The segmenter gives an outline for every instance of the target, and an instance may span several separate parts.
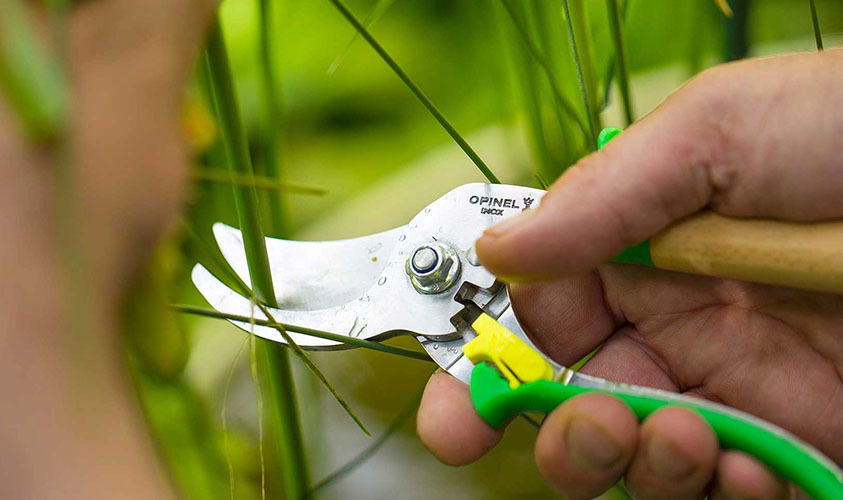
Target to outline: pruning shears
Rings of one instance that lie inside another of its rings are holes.
[[[582,374],[558,364],[538,350],[525,333],[512,307],[507,287],[479,263],[473,244],[486,228],[503,219],[538,206],[545,191],[528,187],[479,183],[459,186],[424,208],[407,225],[373,235],[337,241],[312,242],[265,239],[279,309],[269,308],[273,321],[378,342],[400,335],[412,335],[440,367],[470,386],[474,407],[486,422],[495,427],[524,411],[549,412],[572,396],[592,392],[607,393],[622,399],[641,420],[663,406],[678,406],[694,410],[712,426],[723,448],[741,450],[756,457],[817,500],[843,499],[843,470],[819,451],[783,429],[748,414],[714,403],[655,389],[619,383]],[[683,271],[843,293],[843,227],[839,223],[805,224],[728,219],[705,213],[679,223],[657,237],[617,256],[617,260]],[[199,263],[191,273],[196,287],[215,309],[230,316],[269,320],[248,298],[236,293]],[[245,284],[251,284],[242,235],[236,228],[215,224],[213,231],[223,256]],[[348,348],[348,343],[288,331],[289,337],[305,350],[336,350]],[[286,343],[277,330],[249,320],[231,322],[249,332],[274,342]],[[836,251],[827,250],[831,237]]]

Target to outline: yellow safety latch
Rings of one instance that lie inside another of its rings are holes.
[[[463,353],[475,364],[482,362],[492,362],[508,381],[511,389],[515,389],[522,383],[527,383],[543,379],[552,381],[553,375],[553,369],[549,362],[540,354],[490,316],[483,313],[471,325],[478,336],[463,346]]]

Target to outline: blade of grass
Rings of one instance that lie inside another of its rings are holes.
[[[260,380],[258,372],[256,336],[252,334],[249,338],[250,371],[251,373],[257,406],[258,439],[260,466],[260,478],[261,500],[266,500],[266,469],[264,449],[264,421],[263,400]],[[252,321],[250,331],[253,333],[254,322]],[[253,310],[256,302],[253,297],[252,302]]]
[[[597,130],[599,126],[599,118],[596,114],[596,86],[593,81],[594,77],[593,68],[590,72],[590,78],[587,74],[592,62],[588,55],[581,56],[577,41],[578,36],[582,46],[588,48],[586,34],[584,14],[582,0],[570,0],[577,10],[576,18],[572,17],[568,0],[562,0],[563,9],[578,79],[587,117],[588,127],[591,137],[590,145],[593,151],[597,151]]]
[[[272,0],[259,0],[259,21],[258,32],[260,63],[260,79],[264,100],[264,106],[262,106],[264,136],[262,141],[264,154],[261,173],[278,181],[282,180],[281,143],[281,129],[283,113],[280,91],[273,63],[272,26],[273,15]],[[266,201],[266,210],[262,213],[265,217],[267,232],[276,237],[288,237],[289,229],[288,210],[281,192],[276,191],[263,193]]]
[[[457,131],[432,102],[398,65],[395,61],[358,20],[341,0],[329,0],[346,19],[369,44],[412,93],[433,116],[489,181],[490,183],[499,184],[499,180],[492,172],[486,164]]]
[[[739,60],[745,58],[749,53],[749,46],[748,27],[750,4],[749,0],[732,0],[731,7],[731,15],[727,14],[724,20],[725,30],[725,60],[730,61]]]
[[[223,438],[223,444],[229,482],[230,500],[234,500],[236,490],[234,468],[231,458],[230,442],[230,438],[228,430],[227,407],[231,383],[234,375],[236,366],[249,339],[245,337],[231,363],[224,387],[221,412],[221,419]]]
[[[274,328],[278,331],[307,367],[328,390],[335,399],[363,432],[370,436],[371,434],[350,406],[313,362],[311,358],[294,342],[287,331],[275,319],[270,312],[267,307],[260,303],[256,303],[258,309],[267,317],[269,321],[275,324]]]
[[[822,36],[819,24],[818,16],[814,0],[809,0],[809,4],[812,18],[812,25],[818,51],[823,51],[823,45]]]
[[[27,8],[23,0],[0,0],[0,83],[0,88],[31,139],[37,141],[45,141],[57,136],[66,123],[68,111],[68,96],[63,72],[59,61],[50,54],[40,42],[27,14]]]
[[[367,29],[377,22],[395,2],[395,0],[379,0],[365,18],[362,23]],[[355,32],[344,48],[335,59],[327,70],[327,75],[332,75],[343,61],[354,44],[360,37],[359,33]]]
[[[248,177],[254,175],[245,131],[241,119],[224,40],[219,20],[215,20],[210,33],[206,55],[206,66],[211,79],[215,105],[228,167],[233,173]],[[277,305],[265,244],[261,213],[259,207],[256,189],[252,187],[239,186],[233,190],[236,209],[241,229],[253,291],[261,301],[277,308]]]
[[[262,342],[275,413],[275,421],[279,428],[280,436],[278,449],[286,498],[301,499],[306,495],[309,483],[291,369],[288,355],[281,347]],[[247,175],[254,175],[246,137],[235,95],[234,86],[219,15],[213,21],[209,36],[205,59],[229,171]],[[254,295],[262,302],[277,306],[268,260],[257,193],[254,187],[240,187],[233,188],[236,211],[241,228]],[[327,385],[332,393],[336,392],[304,353],[292,342],[290,346],[308,367]]]
[[[311,497],[323,489],[329,486],[352,472],[364,463],[376,453],[386,442],[389,438],[402,428],[408,419],[418,408],[426,384],[425,382],[416,392],[405,407],[397,414],[384,432],[369,446],[344,465],[320,481],[311,489],[310,494]]]
[[[543,70],[548,80],[555,101],[558,108],[562,109],[567,115],[573,119],[583,133],[587,132],[581,118],[577,113],[574,107],[562,93],[557,79],[553,71],[544,55],[531,38],[523,21],[514,9],[510,0],[502,0],[503,5],[514,25],[530,55]],[[564,122],[559,125],[564,127]]]
[[[326,190],[322,188],[278,180],[276,178],[257,175],[248,175],[235,172],[231,172],[205,167],[197,168],[193,173],[194,180],[233,184],[238,186],[253,187],[258,189],[277,190],[292,193],[320,196],[326,194]]]
[[[173,304],[172,308],[181,313],[219,319],[247,323],[253,320],[256,325],[265,326],[277,329],[282,328],[288,331],[339,342],[350,346],[363,348],[425,361],[432,361],[425,353],[392,346],[373,341],[326,332],[284,323],[276,323],[266,320],[262,320],[224,313],[215,310],[180,304]]]
[[[611,84],[614,79],[617,62],[616,54],[613,53],[610,58],[606,67],[605,76],[602,89],[603,91],[603,98],[600,110],[601,112],[607,108],[610,102]],[[627,0],[620,3],[621,19],[621,23],[625,23],[627,18],[627,14],[629,10],[629,5],[632,0]],[[693,37],[694,40],[699,40],[701,37]]]
[[[618,85],[620,90],[626,123],[626,127],[634,121],[634,116],[630,92],[628,63],[627,62],[626,45],[623,33],[623,26],[622,15],[618,0],[607,0],[607,7],[611,34],[615,52],[615,58],[617,65],[617,69]]]

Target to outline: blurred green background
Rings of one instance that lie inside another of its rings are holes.
[[[484,181],[482,174],[381,59],[328,1],[271,0],[270,36],[276,91],[281,97],[274,130],[268,130],[258,46],[260,13],[258,1],[225,0],[220,10],[240,106],[255,169],[265,169],[267,136],[276,138],[274,152],[283,180],[324,189],[324,195],[283,192],[283,229],[269,232],[296,239],[335,239],[363,235],[401,225],[426,204],[461,183]],[[261,499],[258,403],[252,378],[246,334],[224,321],[167,313],[167,303],[186,303],[207,307],[188,279],[193,264],[206,259],[210,225],[218,220],[237,226],[230,184],[197,180],[184,221],[198,237],[174,236],[161,247],[128,312],[130,357],[149,419],[178,485],[188,499]],[[500,0],[348,1],[359,20],[369,18],[370,31],[505,183],[534,184],[553,181],[565,168],[589,151],[589,139],[570,117],[561,116],[548,81]],[[731,58],[816,50],[809,5],[805,0],[730,1],[735,16],[729,20],[712,0],[630,0],[621,3],[633,109],[639,119],[696,72]],[[411,409],[433,365],[424,362],[358,350],[312,354],[314,360],[375,436],[364,436],[325,389],[293,358],[303,437],[311,483],[316,484],[374,442],[406,407]],[[475,465],[457,469],[440,464],[417,441],[411,415],[370,459],[313,494],[317,498],[555,498],[532,464],[532,446],[537,430],[521,420],[514,422],[500,446]],[[562,95],[585,123],[586,116],[559,0],[511,0],[510,5],[548,61]],[[579,1],[589,51],[584,56],[593,70],[602,126],[625,126],[606,2],[595,0]],[[189,108],[209,137],[197,147],[197,165],[226,168],[199,68]],[[815,2],[826,47],[840,46],[843,35],[843,4],[837,0]],[[268,424],[264,444],[267,498],[281,498],[277,433]],[[626,498],[619,488],[605,498]],[[396,344],[418,350],[411,339]],[[263,421],[272,417],[264,400]]]

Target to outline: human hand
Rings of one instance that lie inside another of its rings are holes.
[[[490,228],[477,243],[477,254],[489,269],[511,282],[512,301],[520,321],[537,345],[562,364],[570,365],[602,344],[602,349],[581,369],[586,374],[705,397],[748,412],[787,428],[839,462],[843,462],[843,326],[843,297],[668,272],[622,264],[600,264],[625,248],[654,235],[674,221],[706,207],[728,216],[751,216],[803,221],[843,218],[843,159],[835,147],[843,126],[838,110],[843,106],[843,51],[731,63],[708,71],[672,95],[661,107],[567,172],[550,188],[539,208]],[[561,405],[543,422],[534,450],[540,472],[561,493],[573,499],[596,497],[625,475],[627,488],[638,499],[695,499],[710,493],[713,499],[779,499],[791,496],[790,487],[755,460],[741,453],[719,450],[715,435],[697,415],[681,409],[663,409],[639,424],[629,409],[614,397],[587,394]],[[474,461],[496,444],[502,434],[486,425],[473,411],[466,386],[442,372],[430,380],[419,413],[418,432],[430,450],[444,462],[459,465]]]
[[[3,403],[0,431],[0,489],[7,498],[167,498],[173,492],[159,464],[124,369],[117,324],[119,308],[128,287],[180,203],[187,180],[188,152],[183,142],[180,123],[185,85],[215,3],[211,0],[93,0],[74,3],[67,20],[67,40],[61,47],[66,57],[71,113],[66,144],[34,144],[28,141],[0,92],[0,275],[0,381],[0,399]],[[68,312],[75,312],[61,264],[61,235],[77,231],[88,266],[72,290],[82,290],[87,311],[85,328],[74,328]],[[65,193],[60,169],[69,168],[78,199],[78,212],[70,218],[59,201]],[[50,24],[38,10],[43,2],[20,2],[30,9],[31,18],[45,28]]]

